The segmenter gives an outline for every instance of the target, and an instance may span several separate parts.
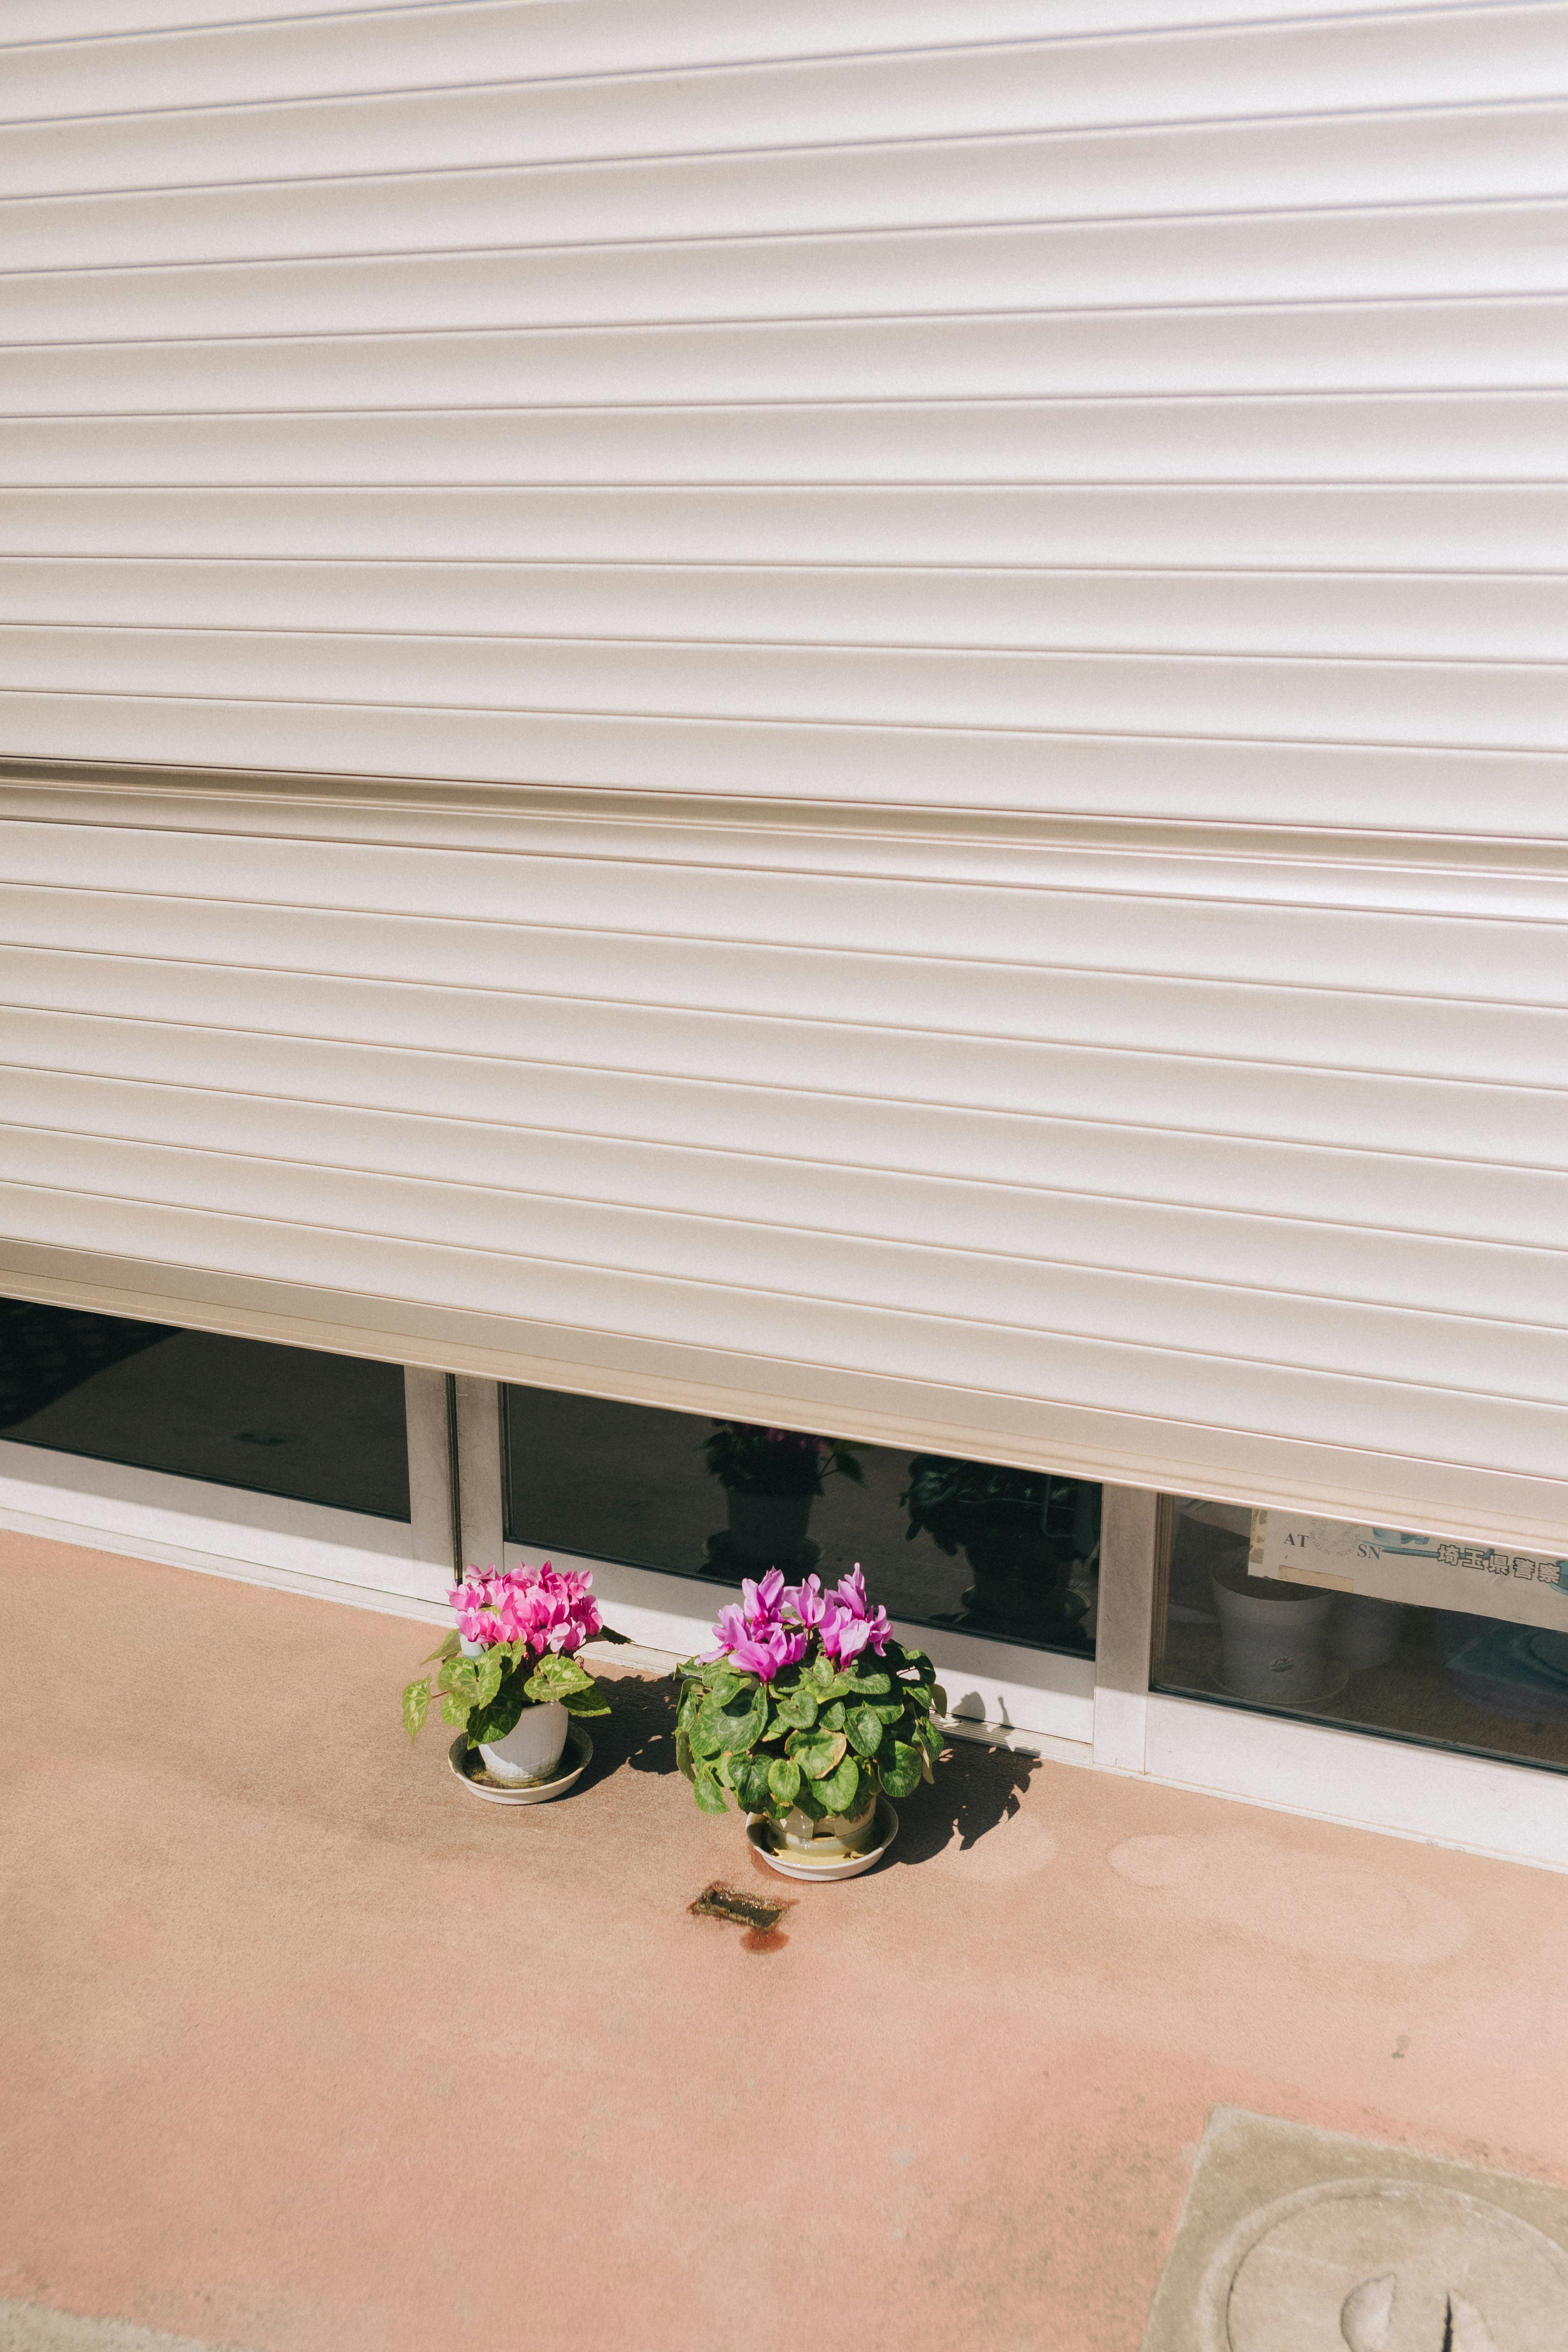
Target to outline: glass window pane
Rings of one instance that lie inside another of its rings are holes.
[[[1568,1769],[1568,1559],[1414,1532],[1183,1498],[1174,1502],[1163,1644],[1157,1644],[1155,1686]]]
[[[410,1517],[402,1367],[65,1309],[0,1300],[0,1438],[395,1519]]]
[[[516,1386],[506,1391],[509,1538],[535,1549],[610,1559],[707,1579],[731,1588],[777,1563],[793,1578],[816,1571],[829,1584],[860,1561],[872,1596],[903,1621],[952,1626],[1046,1647],[1092,1651],[1099,1532],[1100,1487],[1022,1471],[855,1444],[836,1458],[830,1441]],[[910,1496],[921,1524],[910,1539]]]

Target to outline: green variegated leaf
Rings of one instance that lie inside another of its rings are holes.
[[[718,1706],[725,1706],[747,1683],[749,1679],[729,1666],[720,1666],[709,1686],[709,1693]]]
[[[768,1714],[767,1692],[754,1682],[738,1683],[726,1704],[711,1695],[704,1703],[694,1728],[694,1745],[701,1748],[710,1738],[716,1745],[707,1752],[749,1749],[765,1729]]]
[[[476,1705],[482,1707],[494,1699],[509,1664],[508,1659],[495,1647],[476,1662],[478,1668],[475,1690]]]
[[[786,1751],[807,1778],[817,1781],[835,1769],[847,1752],[847,1741],[844,1733],[824,1733],[818,1729],[808,1732],[793,1732],[786,1741]]]
[[[527,1702],[524,1673],[515,1668],[503,1677],[497,1694],[485,1706],[475,1708],[468,1724],[470,1745],[493,1742],[505,1738],[515,1727]]]
[[[801,1773],[797,1764],[788,1757],[773,1759],[768,1767],[768,1782],[770,1793],[776,1804],[786,1809],[795,1802],[800,1790]]]
[[[403,1722],[412,1741],[416,1739],[426,1718],[429,1706],[431,1686],[429,1676],[410,1683],[404,1690],[402,1699]]]
[[[820,1785],[803,1778],[800,1781],[794,1802],[795,1807],[814,1822],[823,1818],[827,1809],[822,1802],[819,1792]]]
[[[834,1732],[843,1731],[846,1724],[846,1706],[844,1699],[838,1698],[832,1701],[819,1711],[817,1729]]]
[[[850,1675],[850,1688],[855,1695],[868,1696],[884,1696],[892,1689],[891,1677],[888,1673],[869,1668],[858,1668]]]
[[[427,1664],[437,1659],[447,1660],[460,1654],[460,1635],[455,1631],[447,1635],[442,1643],[421,1662]]]
[[[747,1757],[731,1759],[731,1782],[741,1805],[748,1811],[755,1812],[766,1811],[770,1802],[769,1759],[752,1755]]]
[[[810,1688],[801,1688],[792,1692],[786,1692],[778,1696],[775,1711],[778,1720],[789,1729],[809,1729],[816,1722],[818,1711],[818,1700]]]
[[[695,1779],[695,1767],[689,1736],[683,1727],[677,1731],[675,1738],[676,1763],[680,1772],[691,1781]]]
[[[905,1702],[911,1709],[921,1713],[928,1712],[931,1704],[931,1685],[917,1683],[902,1686]]]
[[[911,1739],[932,1760],[940,1757],[944,1742],[942,1734],[939,1727],[928,1720],[922,1720],[912,1727]]]
[[[850,1812],[858,1798],[860,1780],[860,1769],[853,1756],[846,1755],[833,1771],[815,1783],[814,1792],[828,1814],[842,1815]]]
[[[868,1756],[874,1754],[883,1736],[884,1726],[877,1711],[868,1705],[854,1708],[847,1719],[847,1734],[854,1747],[860,1754]]]
[[[724,1813],[727,1810],[727,1799],[713,1772],[700,1768],[695,1774],[693,1786],[699,1808],[709,1813]]]
[[[590,1680],[585,1689],[563,1695],[560,1702],[574,1718],[607,1717],[611,1711],[609,1703],[597,1684]]]
[[[524,1686],[530,1699],[539,1704],[565,1699],[569,1694],[593,1687],[593,1678],[574,1657],[546,1653],[530,1673]]]
[[[466,1703],[448,1692],[442,1696],[440,1712],[442,1720],[454,1728],[462,1729],[467,1726],[471,1710]]]
[[[900,1725],[904,1719],[905,1710],[902,1697],[895,1700],[868,1700],[862,1703],[865,1709],[874,1714],[885,1727],[892,1727]]]
[[[469,1708],[477,1702],[478,1687],[478,1663],[474,1660],[457,1658],[447,1662],[443,1665],[437,1677],[437,1688],[444,1694],[448,1694]]]
[[[890,1798],[902,1799],[911,1794],[920,1782],[921,1776],[920,1752],[902,1741],[893,1739],[879,1757],[878,1770],[882,1788]]]
[[[724,1744],[722,1733],[710,1728],[705,1718],[705,1710],[700,1709],[688,1728],[687,1736],[692,1754],[700,1762],[718,1756]]]

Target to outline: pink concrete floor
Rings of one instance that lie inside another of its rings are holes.
[[[430,1643],[418,1624],[162,1567],[0,1536],[0,1590],[14,1698],[4,1727],[5,1997],[0,2021],[0,2294],[263,2352],[552,2352],[568,2345],[637,2352],[819,2351],[1135,2352],[1210,2102],[1231,2104],[1568,2183],[1568,1884],[1559,1878],[968,1746],[916,1801],[889,1863],[860,1882],[803,1889],[773,1950],[686,1907],[715,1875],[759,1886],[737,1820],[702,1817],[672,1768],[668,1685],[624,1673],[591,1775],[561,1802],[510,1811],[477,1803],[452,1780],[438,1726],[409,1749],[396,1695]]]

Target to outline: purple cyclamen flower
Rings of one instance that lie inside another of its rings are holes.
[[[782,1571],[774,1567],[759,1581],[742,1579],[742,1610],[747,1622],[754,1627],[770,1622],[774,1618],[784,1590],[784,1579]]]

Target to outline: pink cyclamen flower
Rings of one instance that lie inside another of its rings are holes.
[[[823,1592],[820,1580],[815,1573],[806,1578],[796,1587],[786,1589],[781,1596],[781,1606],[807,1629],[815,1629],[822,1624],[831,1604]]]
[[[759,1581],[743,1578],[742,1587],[742,1607],[747,1622],[753,1626],[771,1622],[776,1614],[784,1589],[784,1579],[782,1571],[774,1567]]]
[[[776,1675],[783,1662],[768,1643],[760,1640],[743,1639],[733,1646],[729,1653],[731,1663],[742,1672],[754,1673],[763,1683],[771,1682]]]
[[[864,1579],[860,1565],[857,1562],[851,1571],[842,1578],[833,1595],[849,1614],[858,1619],[868,1618],[869,1611]]]
[[[711,1663],[729,1654],[739,1644],[749,1640],[748,1627],[740,1604],[731,1601],[721,1608],[712,1628],[716,1646],[702,1654],[702,1663]]]

